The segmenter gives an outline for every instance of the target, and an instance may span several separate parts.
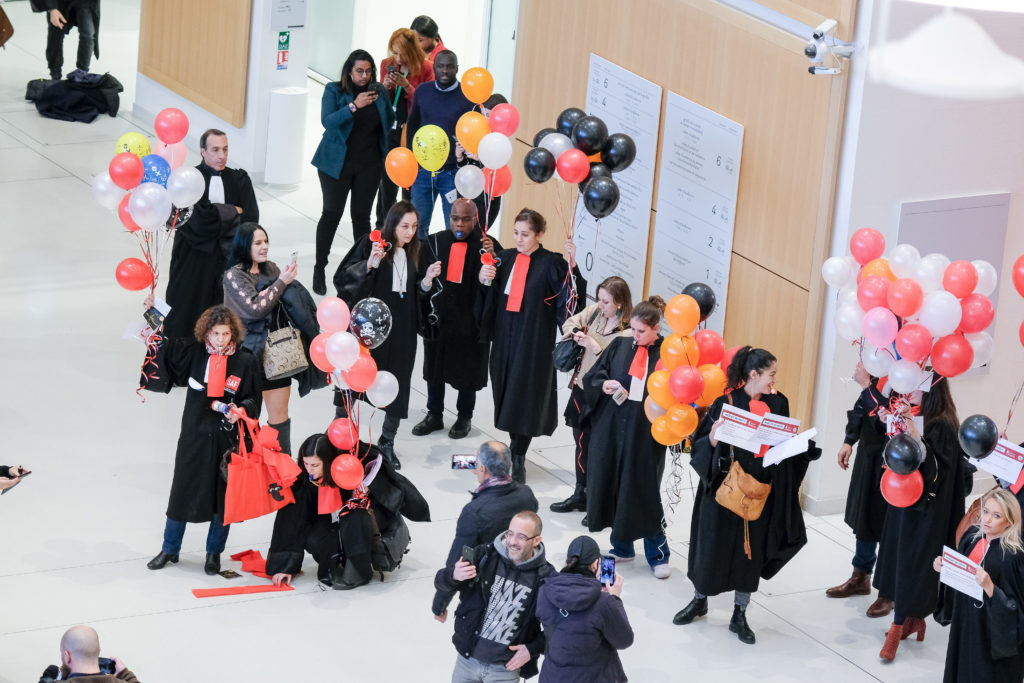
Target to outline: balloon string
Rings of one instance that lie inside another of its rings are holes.
[[[1024,377],[1022,377],[1021,381],[1011,401],[1007,416],[1006,425],[1004,426],[1003,433],[1007,431],[1010,422],[1016,407],[1024,391]]]

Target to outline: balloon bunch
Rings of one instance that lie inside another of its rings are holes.
[[[1014,263],[1012,271],[1012,281],[1017,292],[1020,296],[1024,297],[1024,255],[1021,255]],[[1019,339],[1021,344],[1024,345],[1024,322],[1022,322],[1019,329]]]
[[[953,378],[969,369],[988,363],[992,356],[993,338],[985,331],[994,319],[994,307],[988,296],[996,289],[996,269],[986,261],[951,261],[945,256],[935,253],[922,257],[916,248],[908,244],[896,245],[885,258],[885,241],[881,233],[868,227],[855,231],[850,241],[851,257],[831,257],[822,266],[822,276],[830,286],[840,290],[835,324],[840,336],[849,341],[865,340],[861,358],[868,372],[877,377],[887,376],[893,391],[906,394],[921,386],[929,376],[922,368],[929,363],[939,375]]]
[[[645,414],[651,422],[651,434],[657,442],[666,446],[675,446],[695,431],[698,423],[697,407],[706,407],[724,393],[727,383],[725,369],[737,349],[725,350],[721,336],[713,330],[703,329],[695,331],[697,327],[713,310],[713,306],[705,313],[696,299],[688,294],[681,294],[672,298],[666,306],[665,320],[674,332],[662,341],[660,360],[647,380],[648,396],[644,404]]]
[[[599,117],[587,114],[581,109],[571,107],[559,113],[555,128],[544,128],[534,136],[534,147],[525,155],[524,168],[527,176],[536,183],[546,182],[557,172],[559,178],[565,182],[578,184],[585,208],[594,218],[601,219],[613,213],[619,202],[620,192],[611,174],[627,169],[636,157],[636,146],[631,137],[623,133],[609,134],[607,126]]]

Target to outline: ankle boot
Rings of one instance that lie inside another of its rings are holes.
[[[394,444],[392,439],[382,436],[378,442],[378,448],[383,456],[383,460],[389,464],[396,471],[401,469],[401,464],[394,450]]]
[[[880,595],[866,610],[866,615],[871,618],[876,618],[888,616],[894,608],[894,602]]]
[[[321,296],[326,295],[325,267],[314,267],[312,288],[314,293]]]
[[[525,453],[521,454],[511,453],[511,462],[512,468],[511,475],[513,480],[521,484],[526,484],[525,461]]]
[[[424,436],[438,430],[443,429],[443,420],[441,415],[428,412],[424,418],[412,428],[412,434],[416,436]]]
[[[551,511],[558,513],[562,513],[574,511],[586,511],[587,506],[585,486],[577,484],[573,493],[566,499],[560,502],[553,503],[549,506]]]
[[[901,640],[907,639],[910,635],[917,634],[917,641],[920,642],[924,640],[926,628],[926,620],[914,617],[906,617],[903,627],[903,632],[901,636]]]
[[[833,598],[844,598],[856,595],[871,595],[870,575],[859,569],[854,568],[852,575],[847,581],[840,585],[830,588],[826,590],[826,596]]]
[[[158,570],[164,568],[169,563],[177,563],[179,560],[179,553],[166,553],[162,551],[146,564],[150,570]]]
[[[690,623],[697,618],[704,616],[708,613],[708,603],[707,598],[699,598],[694,597],[683,609],[676,613],[671,622],[676,625],[685,625]]]
[[[745,617],[745,608],[735,604],[733,614],[730,622],[729,629],[731,632],[736,633],[740,641],[747,644],[754,644],[756,640],[754,632],[750,628]]]
[[[291,420],[289,419],[277,424],[272,424],[268,422],[268,426],[272,427],[278,431],[278,441],[280,446],[280,450],[282,453],[291,454],[290,434]]]
[[[904,625],[898,625],[893,623],[888,631],[882,648],[879,654],[880,659],[890,662],[894,660],[899,644],[903,637]]]
[[[220,560],[220,553],[207,553],[204,565],[204,570],[207,575],[215,575],[219,573],[221,569]]]

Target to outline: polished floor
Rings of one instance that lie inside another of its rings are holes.
[[[123,291],[114,281],[114,265],[137,252],[133,238],[91,198],[90,178],[107,165],[119,135],[135,129],[152,137],[151,122],[132,118],[139,2],[106,0],[102,24],[103,56],[92,70],[113,72],[125,85],[121,114],[86,125],[44,119],[22,98],[26,81],[45,75],[43,20],[23,2],[5,4],[18,32],[0,57],[0,372],[3,377],[3,464],[24,463],[35,474],[0,500],[0,683],[34,681],[46,665],[57,660],[59,635],[70,625],[87,622],[99,630],[105,654],[120,656],[144,683],[185,681],[448,680],[454,659],[450,623],[441,626],[429,614],[433,575],[447,552],[456,517],[473,483],[472,474],[448,469],[451,453],[470,452],[480,440],[504,437],[492,427],[490,392],[481,392],[473,434],[454,443],[442,432],[423,439],[411,436],[410,427],[424,412],[423,380],[414,379],[409,418],[396,441],[407,473],[430,501],[433,522],[412,525],[413,544],[402,569],[381,581],[345,594],[321,590],[306,572],[290,593],[196,599],[190,589],[259,582],[250,577],[232,582],[202,573],[204,528],[188,529],[181,564],[153,573],[144,564],[158,551],[183,394],[140,398],[134,393],[143,348],[121,334],[141,313],[141,295]],[[871,597],[829,601],[822,591],[848,576],[854,541],[840,516],[808,517],[810,543],[776,579],[762,583],[747,613],[759,641],[751,648],[727,632],[731,596],[712,597],[710,617],[683,628],[669,623],[693,592],[685,574],[693,476],[684,465],[666,475],[666,488],[676,482],[681,500],[669,518],[672,577],[657,581],[642,561],[620,566],[625,579],[624,602],[636,634],[635,644],[621,655],[630,680],[775,681],[936,681],[941,675],[947,632],[930,622],[925,643],[905,641],[894,664],[881,664],[877,657],[888,622],[863,616]],[[262,221],[271,236],[272,258],[300,251],[300,280],[309,283],[320,198],[314,172],[309,168],[300,187],[257,187]],[[571,434],[563,426],[550,438],[537,439],[529,455],[528,479],[542,505],[545,544],[551,561],[560,567],[569,541],[582,531],[579,513],[555,515],[546,506],[568,494],[572,462]],[[326,427],[333,411],[328,391],[293,400],[294,442]],[[233,526],[227,552],[268,548],[271,517]],[[311,149],[319,135],[317,86],[311,82]],[[342,224],[335,255],[347,249],[347,224]],[[74,35],[65,50],[73,59]],[[839,444],[826,444],[829,459]]]

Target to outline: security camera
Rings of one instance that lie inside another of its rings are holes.
[[[804,53],[811,63],[807,71],[813,75],[835,75],[841,73],[841,66],[838,60],[839,57],[849,58],[852,54],[855,46],[853,44],[836,41],[834,37],[829,35],[837,26],[837,22],[829,18],[813,30],[811,36],[804,49]],[[832,66],[824,66],[825,62],[831,58]]]

